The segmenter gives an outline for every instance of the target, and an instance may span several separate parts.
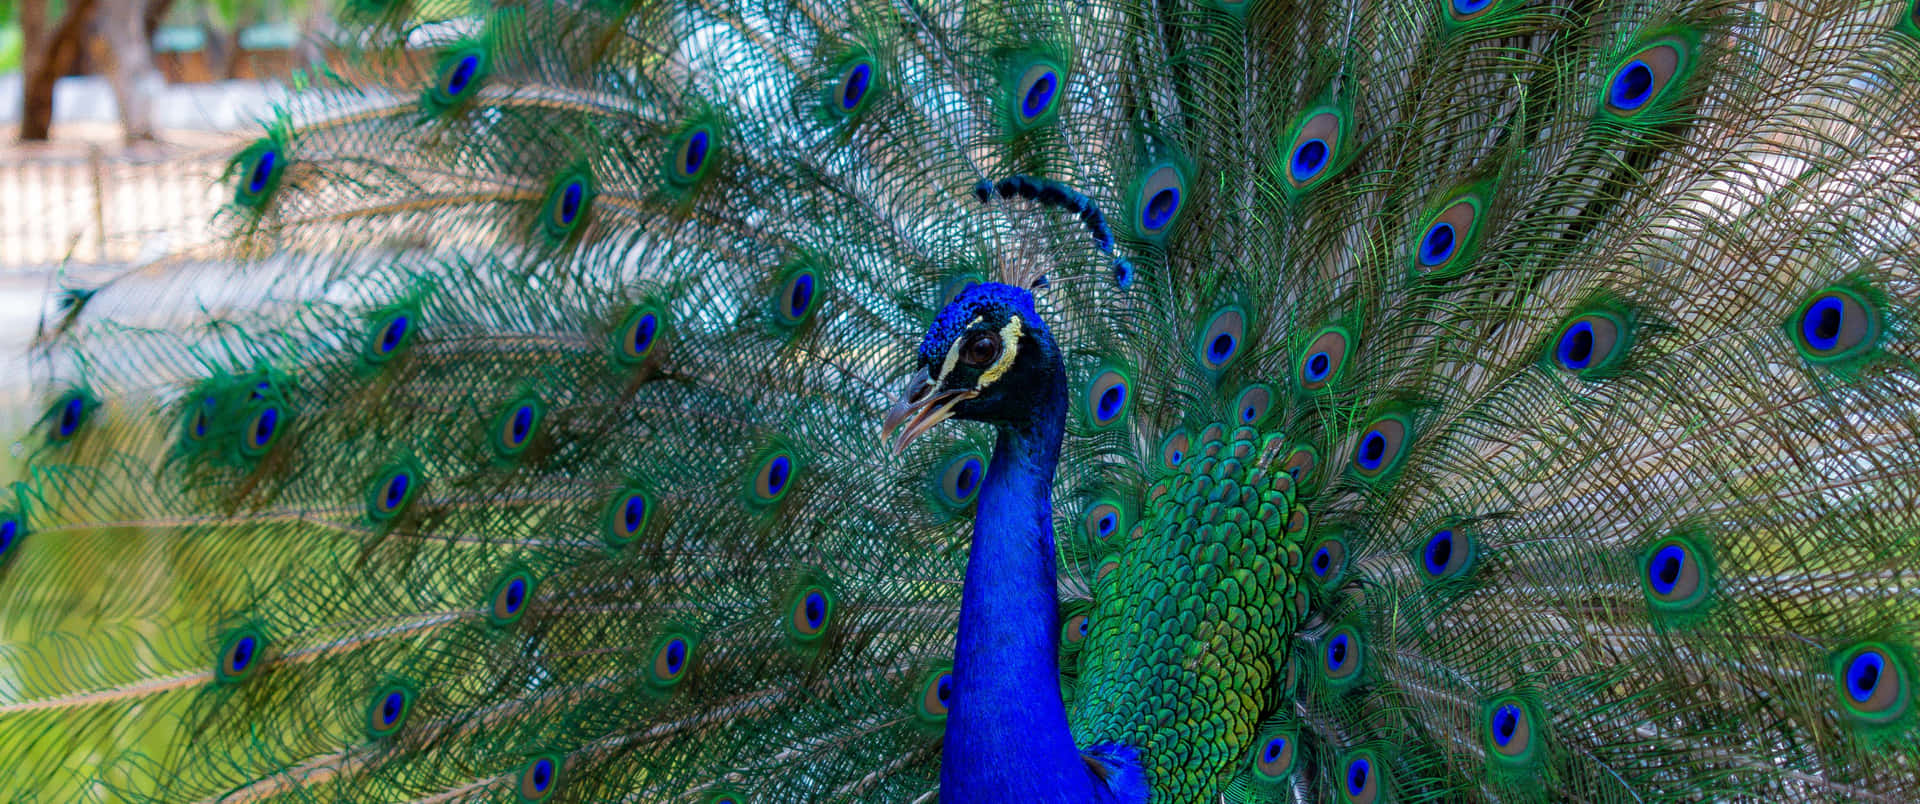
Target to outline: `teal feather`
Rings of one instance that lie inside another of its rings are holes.
[[[356,0],[343,15],[345,63],[293,97],[233,159],[216,239],[75,289],[33,347],[38,408],[0,526],[0,790],[25,801],[934,801],[950,737],[961,600],[988,470],[1020,470],[980,423],[943,423],[896,453],[874,436],[931,323],[991,282],[1031,289],[1057,358],[1019,350],[1008,378],[1056,358],[1066,379],[1066,433],[1050,496],[1057,569],[1045,621],[1065,718],[1101,789],[1163,801],[1907,801],[1920,797],[1920,413],[1914,332],[1920,5],[1909,0],[1565,2],[1022,2],[727,0],[514,5]],[[458,16],[473,33],[407,46],[420,20]],[[1018,745],[980,763],[1024,769]]]

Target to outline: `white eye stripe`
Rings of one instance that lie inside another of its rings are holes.
[[[984,319],[980,316],[975,316],[962,329],[962,337],[956,339],[950,346],[943,363],[940,373],[931,379],[939,380],[949,375],[957,365],[962,344],[967,340],[965,333]]]
[[[984,372],[976,385],[976,389],[982,389],[996,381],[1010,370],[1015,359],[1020,339],[1023,333],[1023,324],[1021,318],[1016,315],[1011,317],[1007,324],[1001,328],[1000,333],[1002,346],[1000,354],[993,364]]]

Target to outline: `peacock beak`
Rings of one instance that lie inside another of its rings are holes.
[[[939,391],[937,382],[931,379],[927,370],[923,368],[912,376],[906,384],[906,391],[887,413],[881,431],[881,440],[886,444],[891,433],[891,449],[896,456],[913,440],[952,416],[954,406],[963,401],[978,396],[979,391],[972,389],[954,389]]]

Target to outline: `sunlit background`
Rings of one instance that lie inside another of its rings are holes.
[[[333,15],[339,0],[0,0],[0,486],[19,478],[22,458],[34,442],[25,435],[43,412],[45,399],[35,393],[32,343],[60,288],[93,286],[102,279],[205,239],[234,190],[221,179],[236,151],[258,136],[276,101],[341,61]],[[128,530],[124,556],[98,558],[73,577],[95,579],[60,616],[62,628],[80,632],[121,626],[99,621],[79,599],[119,588],[152,590],[187,583],[162,564],[140,561],[140,543],[152,535]],[[58,753],[73,778],[67,792],[76,800],[107,795],[90,777],[104,747],[72,743],[65,734],[50,733],[31,737],[36,750]],[[0,609],[0,703],[17,703],[30,685],[11,656],[28,624]],[[141,737],[114,736],[122,748],[156,747],[182,738],[169,718],[159,714]],[[166,613],[162,613],[122,641],[129,645],[204,635],[168,632]],[[415,33],[423,47],[463,22],[427,20]],[[191,590],[176,589],[162,597],[191,602]]]

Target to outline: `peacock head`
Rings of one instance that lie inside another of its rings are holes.
[[[904,392],[886,416],[881,433],[897,454],[915,439],[949,417],[1015,427],[1032,424],[1054,407],[1065,379],[1060,353],[1047,327],[1035,310],[1033,296],[1027,291],[1006,284],[982,283],[962,292],[938,314],[916,353],[919,370],[907,381]]]

